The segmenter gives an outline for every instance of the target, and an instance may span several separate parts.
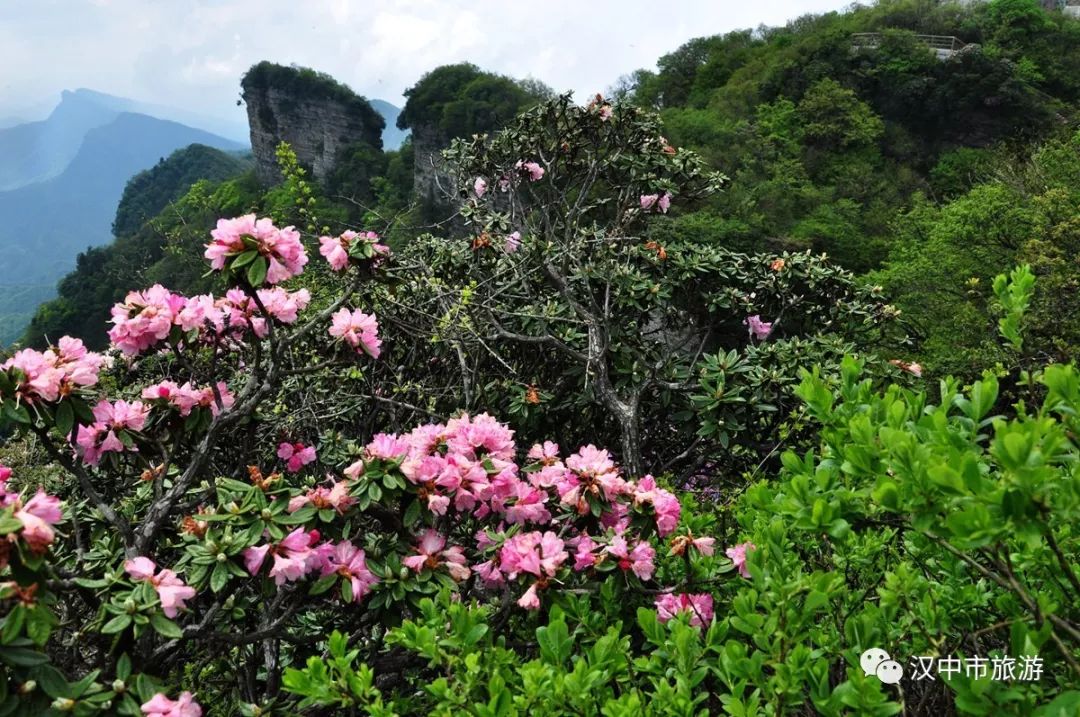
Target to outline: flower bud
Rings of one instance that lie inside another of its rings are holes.
[[[129,599],[124,601],[123,605],[124,609],[127,614],[134,614],[137,610],[137,605],[133,600]]]
[[[218,553],[216,557],[217,562],[219,563],[223,563],[227,561],[227,555],[224,553]]]
[[[404,580],[408,578],[409,572],[407,568],[404,567],[403,566],[399,572],[399,579]]]
[[[122,680],[118,679],[113,681],[111,685],[111,689],[115,692],[119,694],[123,694],[126,690],[126,683]]]
[[[24,695],[28,694],[32,692],[36,689],[36,681],[32,680],[28,680],[21,684],[19,688],[19,693]]]
[[[233,514],[238,514],[241,510],[235,501],[231,501],[226,507],[229,512]]]
[[[57,698],[52,703],[52,708],[61,712],[69,712],[73,710],[76,704],[75,701],[69,698]]]
[[[261,511],[260,516],[263,520],[268,520],[272,519],[273,515],[271,511],[267,508]]]

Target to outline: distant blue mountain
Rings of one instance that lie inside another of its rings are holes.
[[[197,143],[225,150],[242,150],[244,145],[207,132],[173,122],[135,113],[121,112],[105,123],[88,130],[69,163],[52,178],[0,193],[0,316],[13,297],[33,298],[37,302],[53,297],[55,283],[74,267],[77,254],[87,248],[112,241],[111,224],[126,183],[136,173],[154,166],[177,149]],[[83,125],[93,121],[93,109],[62,102],[56,111],[78,110]],[[31,315],[36,304],[29,303],[22,308]]]
[[[0,129],[0,190],[12,189],[58,176],[75,157],[88,131],[111,122],[123,110],[82,91],[65,91],[59,104],[46,119]]]
[[[59,175],[75,157],[87,132],[112,122],[121,112],[133,112],[197,127],[242,144],[247,144],[248,134],[246,125],[241,121],[231,122],[177,109],[139,102],[87,89],[61,92],[60,102],[45,119],[0,128],[0,191],[13,189],[49,179]]]
[[[401,109],[387,101],[376,99],[367,100],[371,105],[385,120],[385,128],[382,134],[383,150],[397,150],[409,135],[409,131],[398,129],[396,122]]]

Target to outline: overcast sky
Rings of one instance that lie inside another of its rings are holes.
[[[265,59],[284,64],[296,63],[330,73],[363,95],[402,104],[401,92],[437,65],[467,60],[484,68],[517,77],[536,77],[558,90],[574,89],[579,97],[608,88],[619,76],[641,67],[654,67],[656,60],[688,39],[763,24],[776,25],[803,14],[844,8],[847,0],[263,0],[0,0],[0,115],[7,115],[56,95],[61,90],[81,87],[231,119],[238,117],[239,76],[253,63]]]

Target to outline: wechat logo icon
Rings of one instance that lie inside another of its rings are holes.
[[[871,648],[862,653],[860,660],[860,664],[866,676],[875,675],[883,684],[898,684],[903,676],[903,668],[899,663],[891,659],[887,652],[879,648]]]

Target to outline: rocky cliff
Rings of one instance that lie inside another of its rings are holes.
[[[271,185],[281,180],[274,152],[282,140],[290,144],[302,166],[307,167],[318,182],[326,183],[340,159],[360,144],[381,151],[384,120],[365,99],[329,76],[306,68],[289,67],[263,62],[252,67],[242,80],[243,98],[246,104],[257,177],[262,184]]]
[[[415,196],[425,203],[446,204],[454,195],[453,183],[440,153],[449,145],[449,140],[435,128],[428,125],[421,125],[413,128],[412,135],[414,165],[413,180],[413,189]]]

